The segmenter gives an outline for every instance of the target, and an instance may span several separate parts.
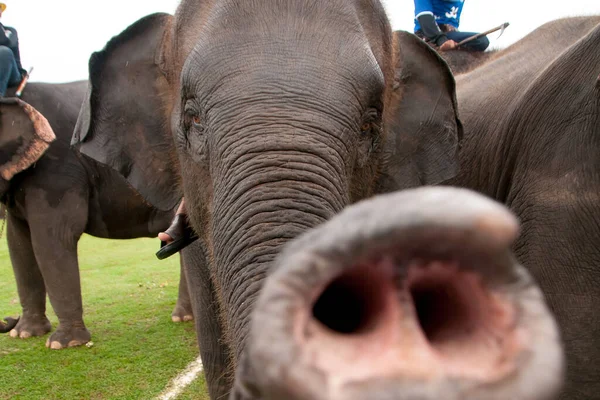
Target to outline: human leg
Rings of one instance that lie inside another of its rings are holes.
[[[489,39],[485,36],[480,37],[464,44],[461,48],[472,51],[485,51],[489,45]],[[468,38],[477,34],[478,33],[472,32],[449,31],[445,33],[448,39],[455,41],[457,43]]]
[[[4,97],[9,86],[13,86],[19,83],[21,79],[21,76],[18,68],[16,62],[14,55],[11,49],[5,46],[0,46],[0,97]]]

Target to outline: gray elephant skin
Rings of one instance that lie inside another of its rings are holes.
[[[7,233],[8,245],[22,308],[22,315],[17,324],[12,320],[1,328],[15,337],[25,338],[44,335],[52,329],[45,314],[46,293],[59,320],[58,328],[48,339],[46,346],[57,349],[84,344],[90,340],[90,333],[84,324],[77,250],[78,240],[84,232],[100,238],[125,239],[154,236],[169,225],[173,212],[161,211],[151,206],[115,171],[75,151],[69,145],[87,85],[86,81],[62,84],[30,83],[23,94],[23,102],[12,104],[0,103],[0,165],[3,176],[0,180],[0,198],[7,209]],[[174,319],[190,319],[192,314],[183,273],[179,300],[173,314]],[[55,136],[56,140],[48,140],[49,144],[36,139],[34,124],[23,107],[36,113],[34,120],[43,120],[46,125],[47,135]],[[31,154],[32,149],[36,150],[35,160]],[[23,161],[28,158],[29,168]]]
[[[562,398],[572,400],[597,398],[600,388],[600,269],[600,204],[597,200],[600,186],[600,24],[600,15],[556,20],[542,26],[520,41],[493,56],[488,62],[468,73],[457,76],[457,93],[460,113],[465,129],[465,138],[460,154],[461,174],[451,183],[479,191],[507,205],[522,221],[522,233],[513,247],[517,258],[534,276],[544,292],[560,326],[565,345],[567,380]]]
[[[415,35],[392,31],[382,6],[378,1],[185,1],[181,2],[175,15],[156,14],[143,18],[118,35],[90,59],[90,86],[74,132],[73,143],[85,154],[116,169],[154,206],[170,210],[184,193],[191,222],[202,238],[182,251],[209,393],[213,399],[387,399],[392,398],[505,399],[508,393],[522,399],[548,399],[561,383],[559,342],[541,296],[526,296],[523,288],[537,289],[525,273],[490,241],[470,247],[491,270],[475,267],[476,260],[451,262],[448,257],[460,251],[451,234],[443,241],[437,225],[425,223],[391,234],[391,225],[345,236],[343,229],[319,231],[291,254],[313,254],[299,274],[275,258],[291,240],[325,222],[351,204],[378,193],[443,182],[455,175],[461,128],[457,115],[454,78],[445,62]],[[454,311],[435,313],[446,301],[443,293],[461,282],[482,282],[481,296],[492,299],[501,292],[498,311],[508,317],[484,321],[468,316],[482,297],[453,296]],[[431,339],[413,343],[427,355],[436,342],[444,360],[430,365],[416,354],[404,358],[402,341],[371,342],[399,324],[416,337]],[[416,275],[432,278],[427,288],[407,296],[413,276],[408,267],[419,258],[423,266],[441,262],[431,270],[417,267]],[[381,284],[391,289],[383,292],[397,318],[386,325],[382,296],[370,303],[369,291]],[[260,293],[275,307],[289,303],[289,294],[303,300],[270,316],[265,305],[254,309]],[[389,269],[370,280],[358,260],[368,259]],[[336,262],[347,247],[358,257],[349,275]],[[271,274],[291,291],[286,294],[262,287]],[[503,228],[490,220],[475,218],[482,232],[488,228],[502,236]],[[549,350],[544,369],[539,369],[539,344]],[[421,244],[401,252],[402,241],[413,236]],[[395,201],[372,204],[385,217]],[[471,345],[477,349],[474,358],[458,361]],[[295,332],[284,341],[270,329],[276,326],[280,332]],[[404,307],[421,310],[422,317],[399,311]],[[435,285],[438,266],[444,279]],[[364,361],[352,372],[359,353]],[[416,196],[406,203],[418,204],[423,198]],[[393,225],[406,216],[394,214]],[[518,318],[533,312],[536,318]],[[316,356],[329,346],[321,360]]]

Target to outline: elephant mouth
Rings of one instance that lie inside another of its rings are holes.
[[[353,267],[316,292],[317,296],[310,313],[300,310],[298,317],[301,330],[297,339],[314,366],[329,375],[335,372],[336,379],[347,382],[397,376],[413,379],[438,379],[442,377],[490,382],[501,380],[515,370],[517,357],[525,343],[517,324],[518,311],[512,302],[487,287],[479,274],[460,267],[459,262],[414,259],[406,263],[387,257],[378,261]]]

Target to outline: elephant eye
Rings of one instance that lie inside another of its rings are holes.
[[[203,125],[203,121],[201,116],[199,112],[198,113],[198,108],[194,99],[188,99],[185,103],[183,109],[183,124],[186,131],[193,127],[196,130],[202,130]]]
[[[379,127],[378,123],[380,119],[380,113],[375,109],[370,109],[366,114],[363,119],[363,121],[360,127],[361,135],[366,136],[378,132]]]
[[[190,130],[192,128],[196,131],[203,131],[203,122],[202,118],[197,112],[193,111],[186,111],[184,117],[184,126],[186,131]]]

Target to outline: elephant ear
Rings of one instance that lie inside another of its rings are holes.
[[[462,135],[462,126],[458,116],[454,77],[445,61],[429,46],[416,36],[407,32],[397,31],[394,35],[395,55],[395,77],[393,90],[389,97],[384,118],[386,133],[385,155],[381,185],[381,191],[392,191],[416,186],[437,184],[448,180],[458,173],[458,150]]]
[[[15,175],[31,166],[42,156],[56,137],[46,118],[29,104],[17,98],[6,98],[0,100],[0,177],[7,182]]]
[[[84,154],[115,169],[151,204],[160,210],[172,210],[181,198],[175,159],[172,155],[174,148],[169,132],[168,113],[170,109],[168,102],[168,84],[160,65],[163,38],[173,18],[167,14],[158,13],[147,16],[139,20],[108,42],[103,50],[92,54],[89,63],[90,80],[87,94],[80,111],[71,144]]]

